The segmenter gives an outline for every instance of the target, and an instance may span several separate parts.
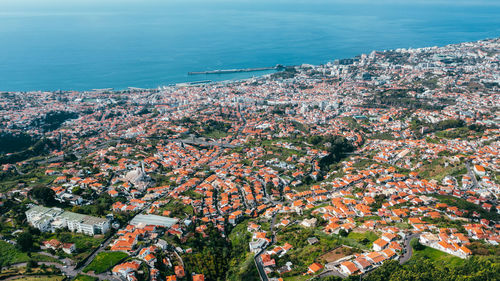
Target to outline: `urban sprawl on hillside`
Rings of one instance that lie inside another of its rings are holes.
[[[180,84],[152,89],[33,92],[0,92],[0,279],[33,273],[87,280],[336,280],[497,280],[500,266],[499,258],[500,130],[500,38],[440,47],[378,51],[321,65],[286,66],[282,71],[251,79],[201,84]]]

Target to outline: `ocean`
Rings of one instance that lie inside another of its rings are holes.
[[[86,90],[98,88],[123,89],[129,87],[151,88],[176,83],[205,80],[215,81],[246,78],[265,73],[260,72],[189,76],[187,72],[221,69],[265,67],[277,65],[319,64],[376,50],[438,46],[500,36],[500,1],[466,1],[418,0],[414,1],[322,0],[291,0],[287,1],[257,0],[120,0],[0,0],[0,91],[63,90]]]

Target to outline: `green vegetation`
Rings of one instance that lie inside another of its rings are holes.
[[[66,279],[66,277],[62,276],[50,275],[48,276],[34,276],[24,277],[14,280],[21,281],[62,281]],[[97,279],[95,279],[80,279],[80,281],[93,281]]]
[[[396,261],[391,260],[367,275],[362,279],[368,281],[379,281],[386,280],[403,281],[410,280],[414,281],[433,280],[437,281],[444,280],[454,281],[455,280],[466,280],[489,281],[498,280],[498,272],[500,272],[500,265],[498,257],[473,257],[458,263],[450,263],[422,258],[413,259],[403,266]],[[351,277],[350,280],[358,280],[359,276],[355,278]]]
[[[378,239],[378,237],[375,233],[370,231],[365,231],[367,232],[350,232],[347,237],[347,238],[356,240],[357,242],[362,244],[370,248],[373,242]]]
[[[467,127],[459,127],[461,128],[457,128],[446,130],[436,132],[435,135],[442,138],[452,139],[459,138],[463,138],[469,136],[471,132]]]
[[[27,254],[20,251],[20,250],[16,249],[16,247],[6,242],[2,241],[0,241],[0,260],[3,265],[16,264],[14,263],[26,262],[30,259]]]
[[[16,240],[17,245],[20,250],[24,252],[27,252],[33,249],[34,245],[34,240],[32,235],[28,232],[24,232],[20,234],[19,235]]]
[[[36,186],[28,192],[28,196],[36,201],[41,204],[49,207],[54,206],[58,203],[55,199],[55,193],[52,189],[45,186]]]
[[[78,262],[85,258],[93,250],[101,244],[102,240],[98,238],[78,233],[73,233],[66,231],[56,230],[56,233],[42,233],[39,240],[40,242],[53,239],[56,239],[64,243],[74,243],[76,249],[75,253],[69,255],[60,250],[53,253],[61,257],[68,257],[72,259],[76,262]],[[53,250],[49,250],[50,253]]]
[[[411,123],[410,127],[417,136],[421,136],[421,129],[425,127],[425,133],[430,133],[435,132],[436,137],[452,139],[457,138],[463,138],[469,136],[474,136],[478,137],[482,135],[482,134],[486,128],[485,126],[472,124],[472,125],[467,126],[463,120],[457,119],[449,119],[440,121],[436,123],[430,123],[424,122],[420,120],[414,119]]]
[[[203,131],[202,135],[209,138],[213,138],[217,139],[226,137],[228,135],[227,131],[231,128],[231,124],[223,122],[214,120],[208,120],[202,127]]]
[[[25,149],[8,155],[0,155],[0,164],[4,164],[8,163],[12,164],[18,162],[31,158],[47,154],[50,150],[56,148],[58,144],[54,141],[46,138],[40,138],[37,142]]]
[[[6,153],[10,153],[24,150],[33,145],[37,141],[34,137],[29,135],[25,133],[20,133],[2,132],[0,135],[0,154]]]
[[[422,178],[441,180],[446,176],[452,174],[457,174],[463,171],[463,165],[461,164],[455,165],[448,163],[448,166],[445,166],[445,162],[450,162],[444,158],[438,158],[433,160],[431,162],[424,165],[419,169],[417,171]]]
[[[354,151],[354,146],[348,141],[344,137],[338,136],[329,136],[322,142],[326,143],[324,144],[329,143],[327,150],[328,151],[328,155],[320,159],[319,164],[321,170],[325,171],[329,171],[331,165],[337,162],[348,153]]]
[[[234,281],[241,280],[247,280],[254,281],[260,280],[256,267],[253,260],[253,254],[248,250],[249,248],[248,244],[251,240],[251,234],[247,230],[248,220],[239,224],[233,229],[229,235],[229,240],[230,238],[232,249],[231,258],[229,261],[229,269],[227,273],[226,280]]]
[[[78,275],[77,275],[73,281],[97,281],[98,279],[98,278],[86,275],[80,274]]]
[[[295,275],[297,276],[293,276],[282,278],[286,281],[303,281],[308,280],[312,277],[309,275]]]
[[[462,210],[468,211],[464,216],[469,218],[473,216],[473,212],[476,212],[480,214],[481,218],[485,218],[485,219],[497,221],[500,217],[493,207],[491,212],[484,209],[480,206],[473,203],[469,202],[462,198],[457,198],[452,196],[446,195],[433,194],[432,196],[438,199],[441,203],[445,203],[451,206],[455,206]]]
[[[64,122],[68,120],[77,118],[78,114],[73,112],[61,111],[52,111],[32,121],[31,126],[39,127],[43,131],[51,131],[56,129],[60,127]]]
[[[314,262],[321,261],[320,256],[343,244],[338,236],[328,235],[321,231],[310,228],[303,228],[296,225],[288,227],[277,235],[277,240],[279,244],[289,243],[294,247],[282,257],[276,259],[277,267],[284,265],[287,261],[291,261],[294,264],[293,271],[283,274],[283,277],[287,277],[300,275],[307,271],[307,267]],[[319,241],[315,245],[310,245],[306,240],[311,237],[316,237]]]
[[[54,180],[56,176],[46,175],[42,169],[35,164],[33,162],[32,164],[17,168],[24,174],[19,174],[16,170],[6,171],[0,172],[0,188],[1,192],[5,192],[19,187],[20,183],[26,186],[26,187],[45,186],[49,184]]]
[[[165,205],[163,206],[159,209],[160,213],[163,211],[167,210],[171,212],[172,213],[168,216],[175,217],[184,217],[187,215],[186,214],[190,216],[194,215],[194,210],[192,206],[190,205],[185,204],[180,200],[173,199]]]
[[[413,255],[411,259],[421,259],[421,258],[444,263],[449,264],[460,264],[463,260],[458,257],[454,256],[438,250],[434,249],[430,247],[424,246],[420,244],[420,246],[414,242],[415,245]]]
[[[376,133],[370,136],[371,139],[391,140],[394,140],[395,138],[392,133],[386,132],[382,133]]]
[[[94,201],[94,203],[90,205],[76,206],[73,207],[72,210],[74,212],[91,215],[96,216],[103,216],[107,214],[111,208],[111,206],[115,201],[108,193],[102,192]]]
[[[286,79],[293,78],[298,72],[296,68],[292,66],[286,66],[284,70],[283,71],[279,71],[271,74],[271,77],[274,79],[279,79],[277,78]]]
[[[438,82],[439,78],[437,77],[432,77],[432,78],[421,81],[422,86],[424,86],[432,90],[438,87]]]
[[[376,95],[370,100],[369,100],[363,105],[366,107],[379,107],[383,108],[392,107],[400,107],[410,109],[422,109],[431,110],[442,109],[443,106],[435,104],[428,99],[418,98],[412,96],[407,93],[414,90],[419,91],[419,89],[389,89],[391,90],[386,90]]]
[[[30,253],[31,257],[26,253],[22,252],[14,246],[4,241],[0,241],[0,265],[4,266],[18,263],[27,262],[31,260],[36,261],[42,261],[59,262],[53,258],[48,256],[35,253]]]
[[[83,271],[86,272],[93,271],[97,274],[99,274],[105,272],[110,269],[128,256],[126,253],[120,252],[100,252],[94,259]]]
[[[205,234],[209,237],[203,237],[200,233],[196,233],[186,241],[185,245],[193,249],[193,253],[184,255],[183,259],[187,272],[195,272],[203,274],[207,280],[226,280],[226,275],[229,269],[229,258],[230,260],[232,250],[231,245],[225,238],[221,236],[219,231],[211,225],[205,230]]]
[[[453,128],[457,128],[462,127],[466,124],[465,123],[463,120],[457,119],[448,119],[446,120],[440,121],[436,123],[432,124],[430,129],[434,131],[439,131],[448,129]]]
[[[424,250],[425,246],[420,243],[418,238],[413,238],[410,242],[411,247],[416,251],[420,251]]]

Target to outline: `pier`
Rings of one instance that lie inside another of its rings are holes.
[[[278,64],[277,66],[271,67],[250,68],[240,69],[234,69],[216,70],[204,71],[192,72],[188,72],[188,75],[212,74],[224,74],[242,72],[253,72],[257,71],[276,70],[280,70],[285,69],[283,65]]]

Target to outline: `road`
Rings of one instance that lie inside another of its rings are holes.
[[[404,243],[403,241],[404,247],[404,252],[403,256],[399,259],[399,263],[402,264],[406,263],[411,257],[412,255],[412,251],[413,251],[411,246],[410,243],[413,238],[417,238],[421,235],[417,233],[416,234],[412,234],[405,238]]]
[[[259,273],[260,279],[263,281],[267,281],[269,280],[266,273],[265,274],[264,268],[262,264],[261,255],[265,250],[265,248],[264,248],[254,257],[254,261],[256,265],[257,269]]]
[[[404,248],[404,253],[402,257],[400,258],[399,263],[402,264],[406,263],[412,256],[412,251],[413,251],[411,246],[410,243],[413,238],[417,238],[421,235],[417,233],[416,234],[412,234],[407,237],[403,242],[404,245],[403,250]],[[317,276],[316,277],[320,278],[324,278],[330,276],[336,276],[342,278],[348,277],[346,276],[336,270],[328,270],[323,272]]]
[[[96,251],[89,257],[85,263],[76,269],[79,272],[91,263],[94,258],[101,252],[111,243],[113,236],[110,236],[110,237],[106,239]]]
[[[263,267],[261,256],[265,251],[268,247],[272,246],[275,242],[275,232],[274,228],[276,221],[277,217],[277,213],[275,213],[271,221],[270,230],[272,234],[271,238],[271,242],[254,257],[254,260],[261,279],[262,281],[266,281],[269,280],[264,270],[264,265]]]
[[[19,170],[17,166],[18,165],[14,165],[14,167],[16,171],[19,175],[25,175],[25,173]]]
[[[338,271],[334,269],[335,270],[328,270],[323,272],[316,276],[316,278],[323,278],[331,276],[336,276],[342,278],[346,278],[347,276],[342,274]],[[315,278],[314,276],[313,278]]]
[[[106,239],[94,253],[89,257],[85,263],[77,268],[74,269],[74,270],[76,274],[81,273],[82,270],[91,263],[98,254],[106,249],[107,246],[112,242],[114,235],[111,235],[110,237]],[[139,210],[138,214],[142,213],[143,211],[151,206],[151,203],[147,203],[143,208]],[[102,275],[104,276],[108,276],[104,279],[108,278],[107,279],[111,278],[110,275],[101,274],[99,275],[95,275],[98,276]],[[114,278],[118,281],[119,279]],[[128,224],[129,223],[125,224],[128,225]],[[75,276],[77,275],[72,275]]]
[[[465,163],[468,173],[472,180],[474,188],[477,189],[479,189],[480,188],[477,181],[475,174],[471,170],[469,161],[466,161]]]

